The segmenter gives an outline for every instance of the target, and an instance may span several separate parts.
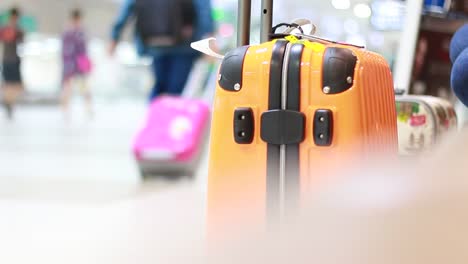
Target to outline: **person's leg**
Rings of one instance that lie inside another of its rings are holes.
[[[73,85],[72,78],[67,78],[63,81],[63,85],[61,95],[61,105],[65,118],[68,119],[69,117],[69,104],[71,97],[73,93]]]
[[[8,118],[11,119],[13,118],[13,107],[19,96],[21,95],[22,91],[22,84],[17,84],[7,83],[3,85],[3,100],[7,115]]]
[[[86,112],[87,112],[89,118],[93,118],[94,114],[93,108],[92,95],[88,85],[87,78],[87,76],[83,76],[79,78],[80,91],[85,101]]]
[[[150,93],[149,100],[152,101],[158,96],[167,92],[168,86],[168,73],[169,63],[168,56],[155,56],[153,62],[152,66],[153,74],[155,81],[155,83]]]
[[[4,80],[3,89],[3,102],[9,119],[13,119],[13,107],[18,98],[23,92],[23,88],[21,80],[20,64],[18,61],[13,63],[3,63],[3,76]]]
[[[171,57],[171,61],[169,71],[169,78],[168,93],[174,95],[180,95],[183,91],[190,73],[195,62],[197,57],[191,54],[177,54],[172,56]]]
[[[2,88],[2,103],[4,107],[6,115],[8,119],[12,119],[13,115],[12,114],[12,106],[9,102],[10,94],[9,96],[8,90],[9,92],[8,85],[5,83],[4,83],[1,88]]]

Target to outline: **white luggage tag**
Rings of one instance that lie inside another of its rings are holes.
[[[216,53],[211,47],[212,42],[216,41],[216,38],[212,37],[211,38],[203,39],[199,41],[193,42],[191,43],[191,47],[196,50],[204,54],[216,59],[221,60],[226,56]],[[202,94],[200,98],[205,101],[211,103],[213,99],[214,95],[214,89],[210,89],[212,88],[210,84],[214,84],[216,81],[218,76],[217,71],[212,71],[207,78],[204,89],[202,89]],[[206,66],[211,63],[206,64],[206,59],[201,59]],[[187,93],[184,95],[190,95],[191,90],[187,90]],[[215,68],[219,68],[219,64],[215,62]]]
[[[306,19],[297,19],[293,21],[292,20],[291,25],[296,25],[296,27],[289,27],[282,33],[287,34],[293,34],[293,35],[301,33],[299,29],[299,27],[303,30],[302,34],[307,35],[313,35],[315,34],[317,29],[315,24],[313,24],[310,20]]]
[[[210,37],[212,38],[209,38],[194,42],[191,43],[191,47],[196,50],[209,56],[219,59],[224,59],[224,55],[219,54],[212,49],[210,43],[211,45],[211,41],[216,41],[216,38]]]

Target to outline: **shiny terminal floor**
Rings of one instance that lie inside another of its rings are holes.
[[[4,263],[29,263],[33,259],[38,259],[38,263],[51,257],[59,263],[73,256],[82,261],[75,263],[93,263],[100,256],[103,263],[118,263],[138,251],[149,252],[142,243],[135,243],[132,239],[158,239],[169,230],[203,231],[203,207],[206,158],[194,178],[183,177],[179,178],[155,177],[143,180],[131,153],[132,141],[145,116],[146,104],[131,100],[110,103],[105,101],[97,102],[94,120],[87,120],[79,101],[73,103],[71,120],[65,121],[58,106],[18,105],[13,122],[1,117],[0,124],[2,132],[0,138],[0,219],[0,244],[3,248],[0,261]],[[109,254],[116,247],[128,248],[118,254]]]

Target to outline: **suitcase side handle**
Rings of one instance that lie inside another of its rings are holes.
[[[282,23],[278,24],[272,28],[272,34],[276,34],[276,32],[279,28],[283,27],[287,27],[288,29],[283,32],[283,34],[289,34],[293,31],[291,30],[297,29],[302,33],[300,34],[304,34],[304,31],[300,25],[295,23]]]
[[[277,30],[282,27],[287,27],[285,31],[281,32],[284,34],[292,34],[294,30],[298,30],[302,33],[300,34],[312,35],[316,33],[316,26],[310,20],[306,19],[296,19],[290,23],[281,23],[273,27],[271,31],[271,34],[276,34]],[[311,28],[305,32],[308,25]]]

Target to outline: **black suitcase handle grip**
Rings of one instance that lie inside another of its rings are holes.
[[[276,34],[276,31],[280,28],[282,27],[295,28],[300,30],[301,34],[304,34],[304,32],[303,28],[299,25],[295,23],[282,23],[278,24],[272,28],[272,34]]]

